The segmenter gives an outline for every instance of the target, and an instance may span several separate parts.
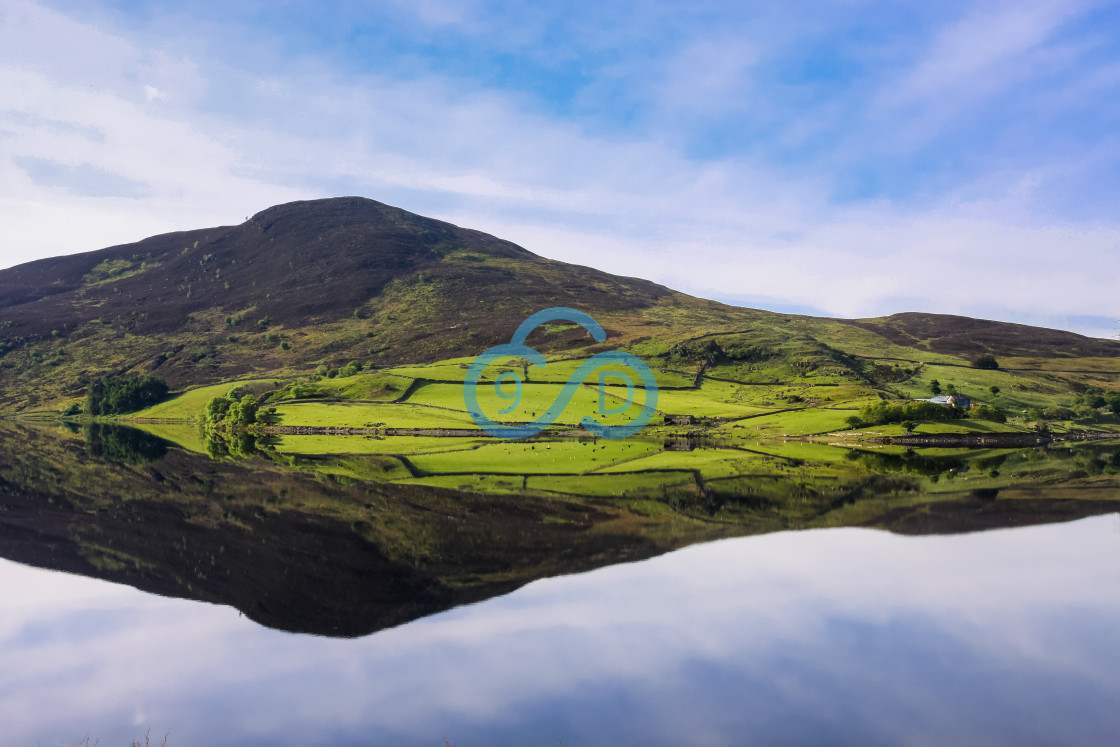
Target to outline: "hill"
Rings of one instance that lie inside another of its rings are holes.
[[[902,314],[883,319],[833,320],[734,307],[685,295],[651,282],[546,259],[509,242],[363,198],[349,197],[291,203],[270,208],[239,225],[168,234],[92,252],[42,260],[0,271],[0,411],[55,410],[80,398],[88,381],[107,374],[154,373],[178,389],[247,377],[301,376],[321,363],[335,367],[354,359],[382,367],[472,356],[507,339],[526,316],[548,306],[573,306],[590,314],[606,327],[609,346],[704,365],[765,360],[777,371],[835,367],[843,376],[874,382],[879,359],[899,359],[934,365],[967,365],[967,358],[984,351],[1002,358],[1092,359],[1076,368],[1110,371],[1120,368],[1120,344],[1059,331],[940,315]],[[593,342],[582,329],[557,326],[536,332],[529,342],[544,352],[594,351]]]

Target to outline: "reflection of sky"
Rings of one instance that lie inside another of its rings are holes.
[[[228,608],[155,597],[120,586],[0,562],[0,716],[5,744],[71,744],[87,733],[112,746],[143,734],[171,732],[170,745],[332,744],[456,745],[547,744],[555,745],[804,743],[923,744],[1077,744],[1106,742],[1120,730],[1120,629],[1120,522],[1111,516],[1060,525],[951,537],[907,538],[866,530],[824,530],[716,542],[643,562],[534,583],[508,596],[448,612],[355,641],[284,634],[259,627]]]

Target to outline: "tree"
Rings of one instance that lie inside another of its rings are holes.
[[[994,385],[989,387],[989,392],[994,396],[999,394],[1001,390],[1000,387]]]
[[[156,377],[139,374],[125,377],[105,377],[88,385],[85,410],[89,415],[111,415],[129,413],[155,404],[166,398],[169,390],[165,381]]]
[[[861,427],[864,424],[860,417],[856,416],[849,416],[845,421],[849,428],[849,429],[853,429]]]
[[[101,402],[103,398],[103,380],[96,380],[89,383],[87,387],[87,391],[84,409],[86,413],[92,416],[100,415]]]
[[[999,369],[999,364],[996,358],[990,354],[982,354],[971,361],[972,367],[980,369],[993,370]]]
[[[940,382],[936,379],[930,380],[930,390],[933,396],[937,396],[941,394],[942,391]]]
[[[983,405],[975,407],[968,411],[967,417],[972,419],[983,420],[994,422],[1005,423],[1007,420],[1006,416],[998,409],[988,405]]]
[[[229,415],[229,419],[236,425],[243,426],[250,425],[256,422],[258,409],[258,405],[254,396],[250,394],[246,394],[241,399],[230,406]]]

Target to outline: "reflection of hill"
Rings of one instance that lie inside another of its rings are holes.
[[[1111,488],[1106,491],[1090,491],[1082,498],[1046,498],[1022,491],[1014,491],[1016,500],[1006,500],[1013,495],[1003,494],[1004,500],[995,500],[999,491],[978,491],[959,499],[894,509],[874,519],[869,525],[899,534],[914,535],[953,534],[1063,522],[1120,511],[1120,493]]]
[[[282,630],[337,636],[359,636],[459,605],[503,594],[535,579],[649,557],[692,543],[724,537],[818,526],[874,525],[905,533],[954,532],[1064,520],[1119,510],[1120,500],[1096,492],[1078,501],[1072,488],[1050,487],[1047,498],[1009,490],[935,496],[916,492],[916,479],[896,474],[853,473],[850,477],[740,476],[652,499],[472,493],[418,485],[387,484],[323,470],[343,467],[328,460],[312,460],[311,469],[293,469],[264,459],[216,460],[175,449],[144,435],[94,428],[86,436],[0,422],[0,554],[18,562],[125,583],[148,592],[234,606],[259,623]],[[1091,482],[1112,466],[1097,456],[1064,458]]]
[[[658,554],[669,548],[634,531],[612,530],[621,512],[563,500],[530,502],[514,497],[489,497],[421,487],[366,484],[281,469],[260,460],[235,464],[171,449],[162,461],[145,464],[108,463],[90,456],[81,439],[0,422],[0,553],[14,561],[125,583],[149,592],[232,605],[262,624],[284,630],[342,636],[361,635],[458,605],[502,594],[538,577],[581,571]],[[721,536],[726,530],[716,525],[707,536]]]

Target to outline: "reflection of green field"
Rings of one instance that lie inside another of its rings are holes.
[[[199,428],[195,424],[138,423],[129,425],[163,439],[177,444],[190,451],[201,453],[206,453],[205,448]]]
[[[968,419],[963,419],[958,421],[934,422],[923,422],[912,432],[918,435],[965,433],[1022,433],[1029,432],[1027,428],[1006,424]],[[903,424],[889,424],[874,427],[874,431],[891,436],[900,436],[905,434],[906,430]]]
[[[768,454],[824,464],[844,464],[847,460],[848,450],[820,443],[805,441],[766,441],[748,446],[753,450]]]
[[[676,451],[664,451],[636,461],[605,468],[602,473],[614,473],[637,470],[696,470],[706,479],[745,474],[769,473],[786,469],[786,461],[769,456],[731,449],[704,449],[690,452]]]
[[[471,472],[516,474],[579,473],[617,463],[623,460],[639,458],[660,451],[661,444],[631,439],[613,441],[605,440],[527,441],[496,442],[468,451],[456,451],[412,456],[409,460],[417,470],[426,473]]]
[[[664,488],[694,485],[694,478],[688,472],[641,472],[625,474],[605,474],[599,473],[571,476],[565,475],[543,476],[532,476],[527,479],[527,487],[532,490],[579,495],[613,497],[655,492]]]
[[[279,424],[285,426],[375,427],[380,423],[386,427],[407,428],[477,428],[466,413],[405,404],[339,403],[306,402],[281,405],[276,408],[280,419]]]

